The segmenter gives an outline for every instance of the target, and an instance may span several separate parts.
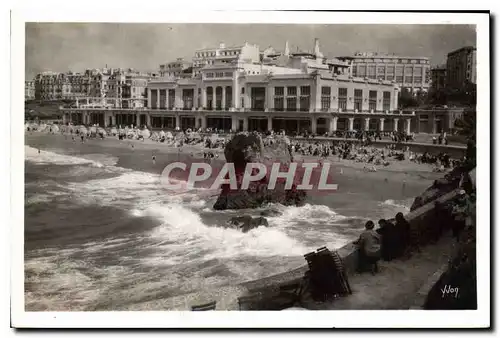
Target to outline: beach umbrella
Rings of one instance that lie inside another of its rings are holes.
[[[151,137],[149,136],[151,136],[151,132],[146,128],[145,128],[141,131],[140,132],[144,139]]]
[[[58,133],[59,131],[59,126],[55,124],[53,126],[52,124],[50,128],[51,128],[53,133]]]
[[[87,134],[88,131],[86,127],[84,126],[79,126],[78,130],[79,132],[79,133],[83,134]]]
[[[119,133],[118,132],[117,128],[113,127],[112,129],[111,127],[110,133],[114,136],[115,136]]]
[[[104,136],[107,136],[107,133],[105,129],[101,127],[100,126],[97,130],[97,134]]]
[[[163,133],[165,134],[165,138],[168,139],[173,139],[173,134],[169,131],[165,132],[167,133]]]
[[[159,133],[159,137],[162,138],[166,136],[165,132],[163,130]]]
[[[199,134],[201,133],[196,132],[192,132],[189,137],[193,139],[200,139],[203,137]]]

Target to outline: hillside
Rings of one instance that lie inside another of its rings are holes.
[[[43,119],[47,119],[62,118],[62,115],[58,108],[61,106],[67,106],[70,102],[65,100],[51,101],[36,101],[34,100],[30,101],[25,101],[25,119],[32,119],[36,118]]]

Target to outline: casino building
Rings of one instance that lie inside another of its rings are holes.
[[[277,131],[284,130],[288,133],[308,131],[317,134],[330,133],[339,130],[350,130],[411,131],[411,120],[414,115],[397,111],[399,86],[392,81],[353,77],[349,73],[333,71],[319,50],[319,41],[315,40],[314,51],[290,53],[287,47],[271,65],[238,59],[231,62],[217,60],[205,66],[190,78],[168,77],[156,79],[149,82],[147,88],[147,106],[141,109],[125,109],[116,107],[133,106],[107,100],[105,105],[92,105],[93,98],[83,99],[84,107],[78,101],[74,108],[64,108],[64,122],[81,123],[96,123],[103,126],[135,124],[156,130],[179,128],[183,129],[214,128],[227,131]]]

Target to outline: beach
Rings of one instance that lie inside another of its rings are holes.
[[[108,310],[120,305],[139,303],[158,298],[175,296],[196,290],[240,283],[287,271],[304,264],[303,254],[325,245],[332,249],[338,248],[358,236],[366,220],[393,217],[398,211],[407,212],[413,199],[443,174],[433,173],[431,166],[402,161],[369,173],[363,164],[330,157],[332,175],[339,187],[338,191],[328,194],[308,196],[304,207],[268,206],[255,210],[215,212],[212,207],[217,195],[205,189],[195,189],[178,194],[166,191],[159,185],[159,176],[166,165],[174,161],[196,161],[204,158],[201,146],[183,146],[181,150],[153,141],[119,140],[110,136],[104,139],[74,140],[69,136],[35,133],[25,135],[25,236],[26,310]],[[268,218],[270,227],[254,229],[246,234],[222,227],[231,217],[242,214],[258,215],[262,210],[271,207],[280,211],[280,215]],[[223,158],[223,152],[218,149],[219,163]]]

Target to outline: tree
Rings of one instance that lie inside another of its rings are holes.
[[[471,139],[475,141],[476,137],[476,111],[470,110],[466,110],[460,118],[456,119],[454,123],[454,127],[457,133],[457,134],[465,136],[469,139]]]
[[[476,165],[476,110],[469,110],[464,112],[462,116],[459,119],[455,120],[454,126],[457,134],[466,136],[467,138],[466,160],[468,168],[474,168]]]

